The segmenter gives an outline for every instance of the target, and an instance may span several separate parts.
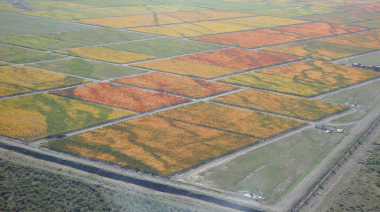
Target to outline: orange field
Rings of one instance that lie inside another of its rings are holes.
[[[282,63],[298,60],[302,59],[302,57],[293,56],[269,52],[236,48],[228,48],[230,49],[225,49],[207,52],[198,53],[186,56],[182,56],[178,57],[178,59],[186,61],[196,62],[224,67],[235,69],[246,70],[267,66]]]
[[[133,66],[156,70],[173,73],[183,75],[196,77],[208,79],[235,73],[241,71],[235,69],[227,68],[211,65],[200,63],[179,60],[171,58],[166,59],[162,59],[144,62],[138,63],[134,63]]]
[[[122,108],[129,109],[135,111],[146,111],[186,101],[188,99],[184,98],[170,95],[157,92],[153,92],[121,85],[112,84],[104,83],[97,83],[93,84],[77,87],[63,90],[54,91],[50,93],[59,95],[64,96],[75,98],[83,100],[112,106]]]
[[[197,40],[230,45],[239,47],[252,48],[283,43],[296,41],[319,37],[335,35],[359,31],[367,29],[366,28],[324,23],[311,23],[307,24],[297,25],[292,26],[276,27],[277,28],[259,30],[240,32],[208,36],[204,37],[199,37],[193,39]]]
[[[342,87],[362,81],[370,79],[375,77],[379,77],[380,73],[375,72],[371,70],[349,67],[342,64],[329,62],[326,61],[310,60],[309,61],[296,63],[262,70],[257,72],[261,73],[293,78],[298,81],[300,80],[323,84],[338,87]]]
[[[73,56],[81,57],[105,61],[117,63],[125,63],[143,60],[149,59],[156,58],[155,56],[146,55],[142,54],[123,51],[111,49],[101,47],[93,46],[89,46],[91,47],[74,48],[66,50],[62,50],[56,51],[58,53],[65,54]]]
[[[220,93],[237,88],[237,86],[221,83],[202,80],[197,79],[158,72],[153,72],[155,73],[150,73],[129,77],[113,80],[117,82],[147,88],[158,90],[181,95],[198,98],[211,95]]]
[[[255,109],[265,111],[276,113],[299,118],[309,120],[316,120],[343,110],[348,109],[348,107],[314,100],[304,98],[281,94],[253,89],[246,90],[213,99],[213,101]]]
[[[248,110],[240,109],[211,103],[201,102],[184,106],[158,113],[159,116],[170,118],[187,122],[229,131],[254,136],[258,138],[266,138],[299,126],[306,123],[299,121],[275,116]]]
[[[254,138],[230,133],[186,123],[166,119],[153,116],[143,116],[145,117],[130,120],[67,138],[56,140],[43,144],[51,148],[87,157],[106,161],[152,173],[163,175],[169,175],[174,173],[191,167],[200,163],[253,143],[259,140]]]

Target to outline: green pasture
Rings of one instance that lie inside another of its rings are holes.
[[[165,37],[161,38],[153,39],[141,41],[137,41],[108,45],[103,47],[119,50],[149,55],[160,57],[167,57],[197,52],[216,49],[219,49],[223,47],[222,45],[186,40],[175,38],[170,38]]]
[[[4,12],[0,11],[0,22],[10,22],[17,21],[34,20],[38,20],[38,18],[34,17],[33,17],[22,15],[15,14],[9,13]],[[13,23],[9,23],[7,24],[11,24]]]
[[[47,60],[59,58],[60,58],[64,57],[56,54],[55,54],[43,52],[40,51],[23,48],[0,44],[0,61],[4,61],[12,63],[20,63],[35,62],[43,60]]]
[[[356,112],[348,114],[348,115],[340,117],[331,121],[334,123],[347,123],[359,120],[365,117],[380,101],[379,97],[379,93],[374,91],[379,89],[380,85],[380,80],[372,83],[355,88],[323,98],[322,101],[326,101],[328,102],[341,104],[350,105],[356,104],[361,106]]]
[[[334,133],[330,134],[320,130],[311,128],[275,142],[256,149],[232,160],[228,162],[200,173],[200,177],[205,181],[219,188],[235,192],[242,191],[249,191],[259,195],[263,195],[268,203],[273,202],[291,187],[306,171],[310,170],[317,160],[337,142],[342,138],[344,134]],[[345,130],[350,129],[346,126]]]
[[[335,62],[337,62],[342,63],[348,66],[352,66],[353,63],[358,63],[363,64],[363,65],[372,67],[374,65],[380,65],[380,52],[375,52],[375,53],[363,55],[364,56],[358,56],[353,58],[343,59]]]
[[[376,28],[380,29],[380,20],[375,20],[371,21],[361,22],[355,23],[349,24],[349,25],[361,27],[372,28]]]
[[[316,7],[293,7],[291,8],[272,9],[264,10],[256,10],[252,13],[263,15],[273,16],[280,17],[292,17],[303,16],[321,14],[328,13],[341,12],[345,10],[332,8]]]
[[[82,59],[76,58],[71,59],[61,60],[54,61],[30,64],[29,66],[65,73],[96,79],[104,79],[120,77],[146,72],[145,70],[135,68],[131,67],[127,67],[105,63],[99,62],[90,61]]]
[[[117,42],[127,41],[155,37],[154,35],[145,34],[118,30],[102,28],[103,29],[95,29],[74,31],[55,33],[44,34],[34,35],[20,35],[14,36],[0,37],[0,42],[42,50],[50,50],[66,48],[79,47],[89,45],[103,44]]]
[[[19,35],[38,34],[67,31],[81,30],[88,29],[93,29],[97,27],[73,23],[62,22],[58,22],[53,20],[29,20],[31,21],[26,21],[12,22],[11,24],[7,22],[0,22],[0,37],[5,36]]]

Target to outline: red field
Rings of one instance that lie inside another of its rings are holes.
[[[238,86],[231,85],[227,84],[196,79],[188,77],[184,77],[171,74],[167,74],[159,72],[155,72],[153,73],[143,74],[141,75],[119,79],[113,80],[116,82],[138,86],[167,92],[197,98],[211,95],[216,94],[237,88]]]
[[[198,53],[186,56],[181,56],[177,58],[181,60],[195,62],[224,67],[235,69],[246,70],[267,66],[277,64],[298,60],[302,59],[302,57],[288,55],[277,53],[246,49],[234,48],[228,48],[230,49],[225,49],[207,52]]]
[[[186,101],[188,99],[184,98],[170,95],[157,92],[153,92],[126,86],[104,83],[97,83],[78,87],[62,90],[55,91],[51,92],[51,93],[63,96],[66,96],[87,101],[108,105],[121,108],[129,109],[135,111],[146,111]]]
[[[193,38],[196,40],[223,44],[235,46],[239,47],[252,48],[263,46],[278,44],[295,41],[326,36],[336,35],[365,30],[366,28],[324,23],[311,23],[307,24],[279,27],[269,29],[257,30],[233,33],[215,35],[211,36]]]

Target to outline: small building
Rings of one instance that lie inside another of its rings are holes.
[[[337,129],[337,133],[341,133],[345,130],[342,129]]]

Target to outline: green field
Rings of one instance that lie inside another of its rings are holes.
[[[34,20],[38,20],[39,18],[27,16],[15,14],[9,13],[4,12],[0,11],[0,22],[6,22],[17,21]],[[1,5],[1,0],[0,3]]]
[[[139,33],[123,31],[103,28],[104,29],[98,29],[84,30],[64,32],[56,33],[33,35],[22,35],[14,36],[0,37],[0,42],[26,47],[43,50],[51,50],[65,48],[79,47],[89,45],[93,45],[110,43],[150,38],[154,37],[156,36]]]
[[[380,20],[372,20],[374,21],[369,21],[363,22],[353,23],[349,25],[363,27],[372,28],[376,28],[380,29]]]
[[[266,199],[265,201],[269,203],[274,201],[284,193],[296,180],[302,176],[304,172],[309,170],[319,157],[341,138],[344,134],[329,134],[317,129],[312,128],[293,135],[289,137],[256,149],[219,166],[209,169],[199,174],[199,183],[203,182],[211,186],[236,192],[241,191],[251,191],[259,195],[263,195]]]
[[[336,12],[345,11],[344,10],[332,8],[316,7],[292,7],[290,8],[273,9],[263,10],[258,10],[253,12],[256,14],[267,15],[271,16],[284,17],[292,17],[303,16],[319,14],[328,13],[332,13]]]
[[[333,123],[347,123],[359,120],[365,117],[372,109],[374,107],[380,102],[380,96],[378,92],[372,92],[378,89],[380,85],[380,81],[377,81],[370,84],[355,88],[336,94],[326,97],[320,100],[340,104],[351,105],[356,104],[364,107],[358,108],[357,107],[358,111],[336,119],[332,120]]]
[[[342,63],[348,66],[350,66],[354,63],[359,63],[363,65],[371,67],[374,65],[380,65],[380,59],[379,61],[380,56],[380,52],[375,52],[377,53],[367,54],[362,56],[354,57],[356,58],[343,59],[335,62],[337,62]]]
[[[143,73],[147,71],[131,67],[127,67],[100,62],[91,61],[77,58],[72,58],[74,59],[60,60],[50,62],[46,62],[30,64],[29,66],[65,73],[96,79],[106,79],[126,76],[134,74]]]
[[[84,25],[73,23],[69,23],[59,22],[52,20],[47,20],[44,19],[40,20],[35,20],[25,21],[13,22],[10,24],[7,22],[0,22],[0,37],[3,36],[21,35],[36,34],[48,33],[64,31],[72,31],[77,30],[92,29],[97,28],[92,26]]]
[[[119,118],[134,114],[133,112],[109,107],[57,96],[48,94],[33,94],[35,95],[30,95],[6,99],[0,101],[0,110],[1,114],[0,119],[0,134],[6,136],[18,139],[25,141],[29,141],[66,132],[101,123],[106,122],[110,120]]]
[[[12,63],[22,63],[35,62],[43,60],[49,60],[54,59],[61,58],[64,57],[56,54],[48,53],[47,53],[35,50],[31,50],[29,49],[0,44],[0,60]]]
[[[185,40],[176,38],[172,38],[164,37],[165,38],[160,38],[142,41],[138,41],[115,44],[104,46],[105,47],[125,51],[138,53],[160,57],[167,57],[198,52],[208,50],[218,49],[223,47],[222,45],[212,44],[210,43],[198,42],[190,40]]]

